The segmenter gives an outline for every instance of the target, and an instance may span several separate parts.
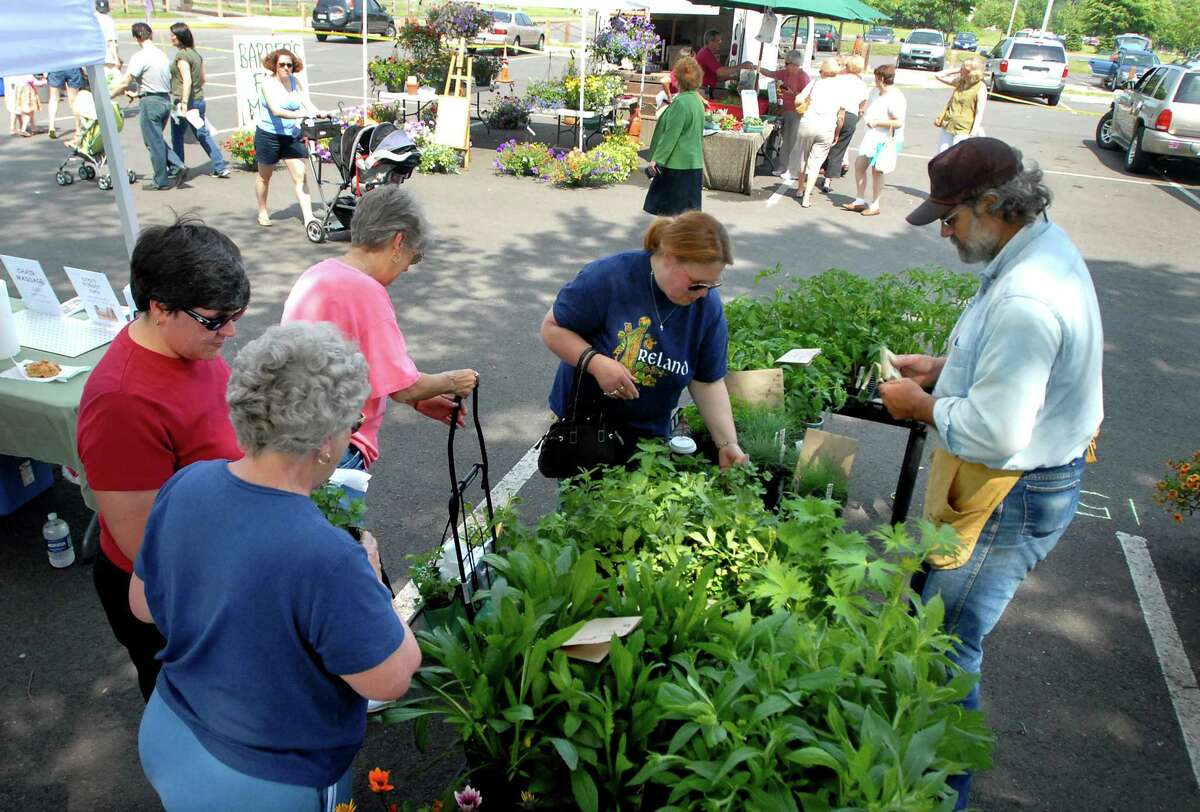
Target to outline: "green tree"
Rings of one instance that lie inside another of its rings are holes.
[[[968,18],[972,5],[972,0],[880,0],[871,4],[891,16],[894,24],[913,27],[927,27],[947,31],[954,31]]]
[[[1007,31],[1012,8],[1012,0],[981,0],[976,6],[972,20],[977,27],[984,28],[996,28],[1003,32]],[[1032,13],[1041,13],[1034,11],[1036,0],[1019,0],[1013,26],[1014,31],[1028,27],[1028,19]]]
[[[1135,32],[1149,35],[1155,30],[1161,10],[1159,3],[1154,0],[1082,0],[1080,7],[1080,18],[1090,34],[1102,36],[1110,36],[1127,32]]]
[[[1160,25],[1157,30],[1157,39],[1159,44],[1188,54],[1200,47],[1200,0],[1177,0],[1165,9]]]

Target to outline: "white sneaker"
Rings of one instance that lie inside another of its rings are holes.
[[[789,171],[786,170],[778,176],[782,182],[791,182],[796,180],[796,177],[792,175]]]

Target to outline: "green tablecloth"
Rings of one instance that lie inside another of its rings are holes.
[[[747,195],[752,195],[752,184],[758,153],[770,131],[768,124],[761,135],[727,131],[716,132],[703,137],[703,154],[704,158],[703,187],[714,190],[738,192]]]
[[[84,386],[90,373],[82,373],[67,382],[38,383],[0,378],[0,454],[31,458],[54,464],[66,465],[79,473],[82,494],[89,507],[95,509],[94,499],[84,477],[82,465],[77,454],[75,437],[79,406]],[[61,365],[95,367],[110,345],[104,345],[78,357],[70,358],[24,347],[18,356],[20,360],[45,358]],[[0,359],[0,372],[13,366],[9,359]],[[19,299],[12,299],[13,310],[18,311],[24,308]]]

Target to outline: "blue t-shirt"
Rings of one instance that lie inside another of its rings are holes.
[[[602,398],[607,414],[646,434],[669,436],[671,411],[677,406],[681,392],[693,379],[706,383],[722,379],[726,374],[728,333],[720,296],[714,289],[687,307],[671,303],[651,277],[650,252],[630,250],[586,264],[577,277],[560,290],[552,310],[557,325],[578,333],[600,353],[617,359],[631,371],[639,390],[639,398],[630,401],[603,399],[593,376],[585,373],[581,398]],[[561,417],[568,413],[575,367],[560,362],[549,400],[552,411]]]
[[[158,491],[134,570],[145,582],[148,607],[167,643],[158,656],[163,664],[155,689],[215,758],[244,774],[293,785],[323,787],[333,784],[349,767],[365,736],[366,701],[337,675],[358,673],[379,665],[400,646],[405,632],[392,608],[389,593],[376,576],[365,552],[347,533],[328,524],[313,503],[304,496],[248,483],[232,475],[225,460],[197,462],[180,470]]]

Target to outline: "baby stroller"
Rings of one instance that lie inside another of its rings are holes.
[[[74,164],[79,163],[77,173],[80,179],[87,181],[95,179],[100,190],[112,190],[113,182],[108,167],[94,99],[89,89],[82,89],[77,94],[73,109],[80,115],[81,127],[74,145],[69,147],[70,153],[57,168],[55,179],[60,186],[69,185],[75,181],[71,171]],[[118,131],[123,129],[124,120],[120,107],[113,101],[113,108]],[[128,170],[128,181],[133,184],[136,180],[135,172]]]
[[[301,128],[304,137],[309,143],[309,160],[324,209],[322,218],[309,222],[306,235],[314,243],[322,243],[331,230],[348,228],[359,198],[372,189],[390,183],[401,184],[410,177],[420,160],[420,152],[403,130],[390,123],[367,124],[363,126],[353,125],[342,131],[334,121],[319,121]],[[342,180],[330,203],[326,199],[322,188],[321,165],[314,142],[330,138],[329,152]],[[336,218],[337,226],[331,225]]]

